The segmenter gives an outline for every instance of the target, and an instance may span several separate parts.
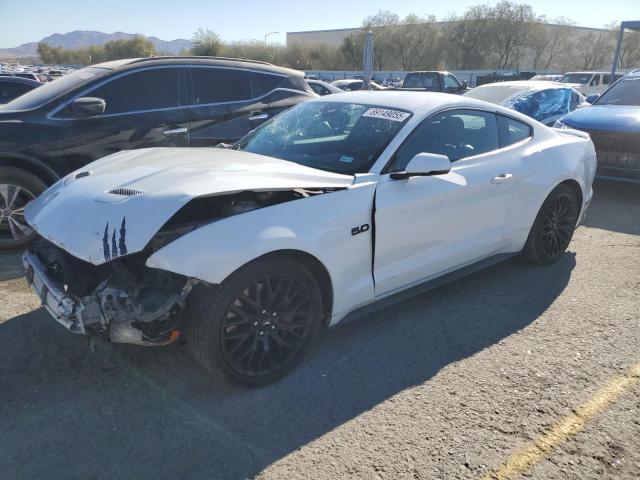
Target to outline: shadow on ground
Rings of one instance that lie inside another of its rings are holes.
[[[585,226],[629,234],[640,235],[640,184],[626,183],[614,181],[596,180],[593,187],[594,191],[594,199],[588,211],[587,217],[584,223]]]
[[[326,333],[298,370],[278,383],[255,391],[215,382],[194,365],[185,347],[146,349],[131,347],[100,347],[95,355],[90,353],[83,338],[71,335],[46,316],[42,309],[0,324],[0,431],[0,471],[9,478],[209,478],[242,479],[255,474],[277,460],[407,388],[425,382],[449,363],[468,357],[510,335],[534,321],[565,288],[575,263],[574,254],[566,254],[559,263],[545,269],[511,261]]]
[[[568,252],[559,263],[548,267],[534,267],[513,260],[325,333],[300,368],[277,384],[255,390],[233,387],[213,380],[193,363],[184,346],[150,349],[122,346],[101,346],[96,354],[90,353],[83,338],[72,335],[52,321],[42,309],[0,323],[0,469],[3,477],[14,479],[49,478],[80,479],[135,478],[244,479],[259,472],[272,463],[402,391],[431,379],[444,366],[477,353],[535,321],[564,290],[575,265],[575,256]],[[628,208],[638,208],[638,192],[632,188],[621,194],[620,184],[598,184],[587,226],[639,234],[638,224],[628,224]]]

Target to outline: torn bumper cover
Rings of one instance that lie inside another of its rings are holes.
[[[108,273],[104,279],[98,278],[99,283],[84,294],[80,295],[72,293],[73,289],[62,280],[63,276],[59,275],[60,263],[54,258],[44,258],[33,251],[28,251],[23,254],[22,260],[26,279],[32,289],[39,297],[43,306],[56,321],[73,333],[87,335],[96,334],[109,341],[149,346],[169,344],[178,338],[181,321],[180,314],[184,308],[186,298],[196,281],[167,272],[157,271],[151,276],[160,276],[157,282],[136,281],[134,275],[115,271]],[[96,274],[91,271],[85,273]]]

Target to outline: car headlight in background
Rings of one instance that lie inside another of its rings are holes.
[[[572,128],[567,125],[563,123],[559,120],[558,120],[554,123],[553,128],[563,129],[567,129]]]

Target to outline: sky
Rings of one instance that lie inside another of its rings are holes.
[[[361,25],[363,19],[381,10],[389,10],[401,16],[411,13],[422,15],[435,15],[438,20],[454,13],[461,14],[467,7],[483,3],[494,4],[496,0],[462,0],[450,1],[400,0],[393,2],[386,0],[323,0],[317,1],[297,0],[42,0],[0,0],[0,48],[14,47],[27,42],[37,41],[53,33],[65,33],[75,30],[94,30],[110,33],[117,31],[155,36],[165,40],[190,37],[200,27],[211,29],[228,41],[257,39],[264,42],[264,35],[270,32],[279,32],[269,36],[269,42],[285,43],[286,32],[356,27]],[[573,19],[579,26],[598,27],[623,20],[640,20],[640,0],[518,0],[532,6],[535,12],[550,17],[564,16]]]

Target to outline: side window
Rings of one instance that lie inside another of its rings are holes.
[[[258,73],[254,72],[251,74],[253,82],[253,98],[260,97],[274,90],[280,86],[285,79],[285,77],[264,73]]]
[[[444,86],[446,90],[458,90],[460,89],[460,85],[456,79],[451,75],[446,75],[444,78]]]
[[[500,148],[505,147],[526,139],[532,136],[532,130],[530,126],[524,123],[509,117],[506,117],[501,115],[497,115],[500,138]]]
[[[175,68],[154,68],[128,74],[114,79],[92,91],[88,92],[86,96],[96,97],[104,99],[106,103],[105,114],[115,114],[175,107],[179,106],[179,70]]]
[[[599,85],[600,81],[600,75],[596,74],[597,75],[594,75],[590,83],[590,86],[595,86]]]
[[[251,92],[251,87],[250,72],[241,70],[206,67],[201,68],[193,67],[191,71],[193,90],[193,103],[197,105],[248,100],[252,97]]]
[[[309,85],[316,94],[323,96],[323,95],[327,95],[329,92],[324,86],[317,84],[313,83],[309,83]]]
[[[8,82],[0,82],[0,104],[8,102],[32,89],[33,87],[24,84]]]
[[[421,123],[410,135],[397,151],[389,171],[398,171],[403,170],[411,159],[418,153],[433,153],[445,155],[453,162],[468,157],[488,152],[499,148],[498,130],[495,114],[476,110],[453,110],[433,115]]]

